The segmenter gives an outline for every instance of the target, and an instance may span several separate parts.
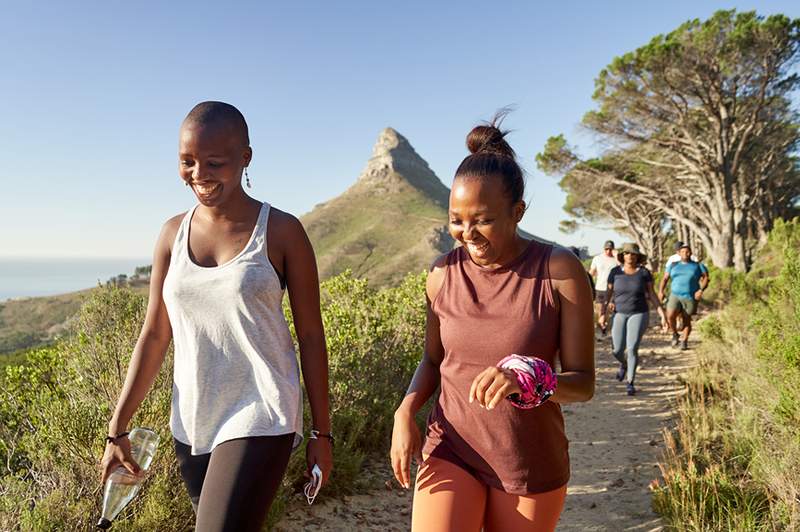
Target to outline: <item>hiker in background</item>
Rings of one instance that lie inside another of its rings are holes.
[[[223,102],[203,102],[194,107],[180,126],[178,175],[198,201],[192,209],[165,222],[155,247],[147,312],[109,428],[102,464],[102,481],[121,464],[136,475],[141,471],[132,458],[126,428],[158,374],[171,340],[174,344],[173,398],[170,424],[179,469],[196,515],[196,532],[260,531],[287,467],[291,451],[302,441],[303,406],[297,357],[281,303],[287,289],[299,343],[300,361],[311,410],[312,427],[306,450],[308,472],[318,465],[325,483],[332,469],[332,437],[330,433],[327,354],[319,304],[319,285],[313,249],[298,219],[246,194],[241,183],[252,157],[246,121],[236,108]]]
[[[420,464],[416,479],[412,518],[412,532],[437,532],[485,530],[554,530],[563,508],[570,473],[568,447],[560,404],[590,400],[594,392],[594,347],[591,293],[583,266],[568,249],[520,237],[516,229],[525,211],[523,172],[495,119],[491,125],[474,127],[466,140],[470,153],[458,166],[449,199],[449,232],[462,245],[435,260],[426,281],[427,315],[424,353],[407,392],[395,414],[390,458],[396,479],[406,488],[410,487],[412,457]],[[429,418],[424,446],[414,416],[441,387]]]
[[[639,360],[638,353],[640,343],[649,322],[649,314],[648,299],[663,319],[664,312],[654,290],[652,273],[644,266],[646,257],[635,243],[625,243],[617,258],[623,264],[612,269],[608,277],[608,295],[613,313],[612,334],[613,355],[621,364],[616,376],[619,381],[625,380],[627,385],[627,393],[630,397],[636,393],[634,384]]]
[[[607,295],[608,276],[611,270],[619,264],[615,255],[614,250],[615,246],[613,241],[607,240],[604,244],[602,253],[593,258],[590,266],[589,273],[595,280],[594,284],[595,290],[595,313],[597,320],[597,325],[600,329],[601,335],[605,336],[607,331],[608,309],[608,305],[609,301]]]
[[[681,256],[679,252],[685,245],[683,241],[677,241],[674,246],[674,254],[667,258],[664,269],[665,274],[673,264],[681,261]],[[685,313],[682,311],[676,315],[676,331],[682,332],[685,327],[686,320],[685,317]],[[662,325],[662,331],[666,333],[670,331],[670,327],[668,322],[665,319]],[[691,255],[691,260],[698,262],[700,262],[694,254]],[[677,341],[673,338],[673,346],[677,346]],[[666,304],[666,300],[662,299],[662,303]]]
[[[667,258],[665,263],[664,270],[665,273],[670,267],[672,264],[682,261],[680,251],[682,248],[687,246],[683,241],[677,241],[674,246],[674,254]],[[698,262],[697,257],[692,253],[691,260]]]
[[[670,264],[661,281],[659,288],[659,298],[663,300],[667,284],[670,283],[670,294],[667,303],[667,319],[672,336],[672,346],[676,347],[680,344],[681,351],[688,349],[688,339],[692,329],[692,317],[697,311],[699,302],[710,280],[707,268],[703,264],[692,260],[691,248],[688,244],[682,243],[678,253],[681,260]],[[676,322],[679,314],[683,317],[682,339]]]

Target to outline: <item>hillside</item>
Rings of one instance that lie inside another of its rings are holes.
[[[79,291],[55,296],[24,298],[6,301],[0,304],[0,355],[40,344],[49,341],[65,330],[69,322],[89,295],[92,289]]]
[[[393,129],[387,127],[380,134],[365,169],[354,184],[340,196],[318,205],[301,219],[315,248],[321,278],[328,278],[350,268],[357,277],[367,277],[372,284],[380,285],[396,282],[408,272],[425,270],[437,255],[452,248],[453,242],[446,229],[446,213],[449,191],[404,137]]]
[[[366,167],[353,185],[340,196],[318,205],[301,219],[314,246],[322,280],[350,268],[356,277],[365,277],[374,285],[379,286],[396,283],[409,272],[426,270],[435,257],[453,248],[454,242],[447,231],[447,209],[450,190],[439,179],[426,162],[414,149],[405,137],[392,128],[386,128],[380,133]],[[526,233],[521,232],[527,238],[536,238]]]
[[[19,358],[10,355],[16,352],[48,343],[67,332],[81,306],[97,288],[88,289],[51,296],[19,298],[0,302],[0,367]],[[146,293],[148,285],[143,279],[125,284],[140,293]]]

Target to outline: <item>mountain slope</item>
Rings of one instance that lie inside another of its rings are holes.
[[[349,268],[358,277],[367,277],[373,286],[391,284],[401,279],[409,272],[417,272],[427,269],[437,256],[452,249],[455,243],[447,231],[447,211],[450,190],[441,182],[422,157],[418,155],[407,139],[392,128],[386,128],[381,132],[373,149],[373,154],[356,182],[340,196],[319,205],[301,219],[315,248],[321,279],[333,276]],[[522,231],[525,238],[537,238]]]
[[[373,285],[392,284],[411,271],[421,271],[427,268],[435,257],[453,247],[453,240],[447,232],[446,221],[449,191],[404,137],[390,127],[381,132],[366,167],[356,182],[340,196],[317,206],[301,219],[314,246],[322,278],[330,277],[350,268],[356,276],[368,278]]]

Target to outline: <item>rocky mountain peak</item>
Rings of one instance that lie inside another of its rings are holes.
[[[438,202],[446,201],[449,191],[441,182],[423,158],[416,152],[407,139],[393,128],[387,127],[381,131],[373,148],[373,154],[358,179],[360,185],[374,186],[381,190],[389,186],[391,181],[403,179],[413,186],[424,191],[430,195]]]

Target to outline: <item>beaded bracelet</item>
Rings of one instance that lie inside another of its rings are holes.
[[[538,406],[545,402],[555,391],[557,384],[557,378],[549,363],[536,357],[527,357],[513,354],[504,358],[496,365],[501,368],[513,370],[516,375],[521,392],[509,395],[507,399],[515,406],[522,409],[530,409]]]

